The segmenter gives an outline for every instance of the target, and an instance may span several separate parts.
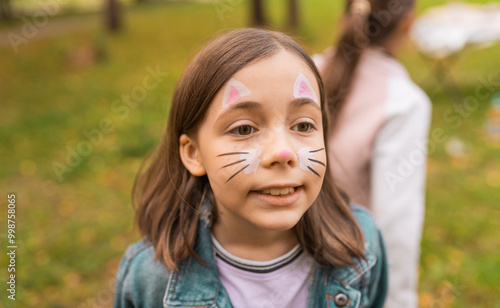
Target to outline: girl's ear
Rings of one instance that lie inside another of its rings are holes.
[[[185,134],[182,134],[179,139],[180,144],[179,149],[180,157],[182,162],[185,167],[192,175],[197,176],[202,176],[206,174],[206,171],[202,163],[201,157],[197,143],[192,139]]]

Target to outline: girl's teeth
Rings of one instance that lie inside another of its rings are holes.
[[[261,191],[262,194],[267,194],[275,196],[282,196],[290,194],[296,191],[294,187],[288,187],[286,188],[273,188]]]

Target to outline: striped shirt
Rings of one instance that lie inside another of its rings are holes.
[[[223,248],[212,235],[212,240],[220,279],[226,290],[234,308],[247,307],[306,307],[309,283],[309,278],[314,259],[305,253],[299,244],[287,253],[275,259],[268,261],[255,261],[243,259],[233,255]]]

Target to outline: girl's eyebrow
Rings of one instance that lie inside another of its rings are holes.
[[[260,109],[262,108],[261,104],[258,103],[253,101],[241,101],[243,102],[238,102],[233,104],[228,107],[218,116],[217,121],[221,118],[226,116],[227,114],[232,112],[232,111],[240,109],[255,110]]]
[[[308,98],[296,98],[298,99],[294,99],[291,103],[292,107],[301,107],[307,105],[311,105],[315,107],[321,111],[321,107],[315,102],[312,99]]]
[[[241,101],[243,102],[238,102],[231,105],[224,110],[217,118],[216,122],[225,117],[229,116],[233,111],[238,110],[257,110],[262,109],[262,104],[252,101]],[[312,106],[317,109],[321,112],[321,107],[315,102],[309,98],[297,98],[290,102],[291,107],[297,108],[308,105],[308,106]]]

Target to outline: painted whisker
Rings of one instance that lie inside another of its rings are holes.
[[[322,162],[315,159],[309,158],[310,161],[320,164],[324,166],[325,166],[327,165]]]
[[[321,176],[314,170],[314,169],[309,166],[307,168],[313,173],[319,177]]]
[[[249,154],[249,152],[227,152],[229,153],[225,153],[217,155],[217,157],[223,156],[234,155]]]
[[[226,183],[228,182],[238,174],[248,167],[250,165],[247,165],[245,166],[232,175],[226,182]]]
[[[320,148],[315,150],[311,150],[311,148],[307,147],[303,148],[301,148],[297,153],[300,168],[305,171],[309,171],[318,176],[321,177],[321,176],[313,167],[319,164],[326,167],[326,164],[314,158],[313,154],[321,151],[325,149],[324,148]]]
[[[235,165],[240,164],[244,166],[231,176],[226,182],[226,183],[237,175],[243,171],[247,174],[254,173],[256,172],[260,163],[260,158],[262,151],[255,149],[250,149],[250,150],[234,152],[230,152],[217,155],[218,157],[225,156],[235,155],[239,155],[239,159],[236,161],[227,164],[221,167],[220,169],[226,168]]]
[[[221,169],[237,164],[245,161],[245,159],[241,159],[243,160],[239,160],[228,164],[221,167]]]

